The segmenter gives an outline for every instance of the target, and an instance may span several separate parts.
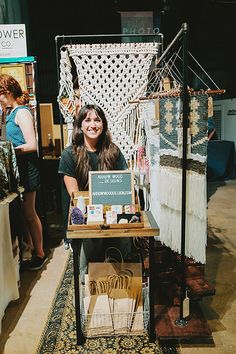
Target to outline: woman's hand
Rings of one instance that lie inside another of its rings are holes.
[[[71,196],[73,192],[78,192],[79,188],[78,190],[78,184],[76,178],[70,176],[64,175],[64,181],[68,194]]]

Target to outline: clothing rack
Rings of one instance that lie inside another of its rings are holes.
[[[218,89],[216,90],[196,91],[189,89],[188,84],[188,37],[189,29],[187,23],[183,23],[181,29],[177,34],[174,39],[161,56],[158,61],[159,64],[175,43],[177,40],[181,40],[182,44],[181,52],[182,62],[181,72],[182,79],[178,90],[175,90],[167,92],[158,92],[146,97],[140,97],[138,101],[142,102],[148,99],[159,98],[169,96],[180,96],[182,103],[182,134],[183,138],[182,147],[182,156],[181,160],[182,164],[182,181],[181,188],[182,192],[181,209],[181,243],[180,266],[180,305],[178,318],[175,319],[175,326],[183,328],[189,324],[186,319],[185,308],[186,304],[188,306],[187,310],[189,313],[189,304],[185,303],[187,293],[186,278],[185,274],[186,260],[185,250],[186,244],[186,221],[187,207],[186,203],[187,179],[187,145],[189,121],[189,106],[190,96],[205,93],[209,95],[220,94],[224,93],[226,91]]]
[[[167,48],[163,53],[159,59],[157,63],[161,63],[161,61],[166,55],[175,43],[178,39],[182,41],[182,82],[180,86],[180,90],[177,94],[181,97],[182,103],[182,110],[183,108],[182,117],[183,115],[182,121],[183,143],[182,154],[182,190],[181,213],[181,263],[180,267],[181,271],[180,274],[181,280],[180,289],[180,306],[179,317],[175,321],[176,326],[181,327],[185,327],[188,323],[184,316],[184,301],[187,291],[185,275],[185,251],[186,229],[186,189],[187,167],[187,135],[188,127],[189,105],[189,96],[190,91],[188,87],[188,33],[189,31],[187,23],[183,23],[180,30]],[[140,100],[148,98],[142,97]],[[156,93],[156,97],[160,96]]]
[[[190,94],[194,92],[189,89],[187,84],[188,82],[188,27],[187,23],[183,23],[181,29],[177,34],[173,40],[158,60],[158,63],[161,63],[161,61],[166,55],[178,39],[182,40],[182,83],[180,86],[180,90],[170,93],[171,92],[155,93],[146,97],[140,97],[139,100],[134,101],[130,101],[130,103],[136,103],[150,99],[161,97],[169,96],[171,95],[176,96],[180,96],[182,101],[183,113],[182,127],[183,135],[182,163],[182,190],[181,213],[181,281],[180,302],[180,306],[179,317],[175,320],[175,324],[180,327],[185,327],[188,323],[184,316],[183,309],[185,296],[187,291],[185,275],[185,249],[186,227],[186,189],[187,167],[187,133],[188,127],[189,105],[189,100]]]

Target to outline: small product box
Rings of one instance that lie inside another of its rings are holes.
[[[131,204],[133,205],[126,205],[124,206],[124,210],[125,214],[135,214],[136,211],[135,204]]]
[[[117,215],[118,214],[122,214],[123,212],[123,206],[121,205],[111,205],[111,211],[115,211]]]
[[[87,224],[99,223],[103,223],[104,222],[103,213],[103,205],[101,204],[95,204],[93,205],[91,204],[87,206]]]
[[[106,211],[106,224],[117,224],[117,213],[114,211],[109,210],[111,211]]]

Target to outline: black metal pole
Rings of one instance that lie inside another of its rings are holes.
[[[155,342],[156,338],[155,323],[155,313],[154,308],[155,298],[154,300],[155,294],[155,287],[154,283],[155,279],[154,274],[154,237],[150,237],[149,240],[149,317],[150,315],[149,322],[149,338],[150,342]]]
[[[76,340],[78,345],[80,345],[84,343],[86,339],[85,338],[82,328],[81,323],[82,319],[81,317],[80,296],[80,289],[79,268],[79,254],[81,246],[81,240],[79,239],[73,239],[72,241],[73,257],[73,262],[74,282],[74,287],[75,303],[75,307],[76,327]]]
[[[182,68],[183,74],[183,80],[181,92],[182,110],[182,130],[183,134],[182,149],[182,204],[181,227],[181,280],[180,303],[180,310],[179,319],[176,320],[176,324],[182,327],[187,325],[187,321],[183,317],[183,304],[186,293],[185,267],[185,249],[186,227],[186,192],[187,158],[187,145],[188,123],[189,103],[188,84],[187,86],[188,80],[188,26],[185,22],[182,26],[183,30],[183,49],[182,47],[183,64]]]

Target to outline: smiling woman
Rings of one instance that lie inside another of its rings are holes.
[[[75,164],[73,167],[73,173],[69,174],[65,173],[64,181],[70,195],[72,191],[84,190],[88,190],[88,174],[89,170],[108,170],[117,169],[117,161],[120,159],[121,164],[120,169],[126,169],[127,167],[125,160],[120,150],[112,141],[108,127],[107,120],[103,111],[101,108],[95,105],[89,104],[82,107],[78,115],[75,119],[74,124],[72,140],[72,146],[67,149],[72,147]],[[59,168],[59,173],[64,161],[64,154],[62,154],[60,167]],[[71,190],[70,183],[72,183],[73,190]],[[65,154],[69,151],[66,149]]]
[[[99,136],[102,134],[103,128],[103,122],[101,118],[96,114],[94,110],[92,110],[87,113],[86,118],[82,121],[81,125],[81,129],[84,135],[84,142],[86,146],[89,151],[96,151],[96,147],[98,140]]]
[[[75,118],[73,131],[72,144],[63,151],[60,161],[59,172],[62,176],[62,181],[63,187],[62,194],[64,225],[66,230],[68,219],[68,212],[70,201],[70,197],[73,192],[88,190],[89,178],[89,171],[108,170],[127,170],[127,165],[125,159],[118,146],[113,143],[108,128],[107,120],[102,109],[96,105],[88,104],[81,108],[77,117]],[[81,268],[86,271],[87,260],[92,261],[103,258],[102,253],[104,243],[103,239],[91,240],[87,239],[85,243],[83,240]],[[120,242],[124,258],[129,250],[129,239]],[[96,248],[96,254],[93,253]]]

